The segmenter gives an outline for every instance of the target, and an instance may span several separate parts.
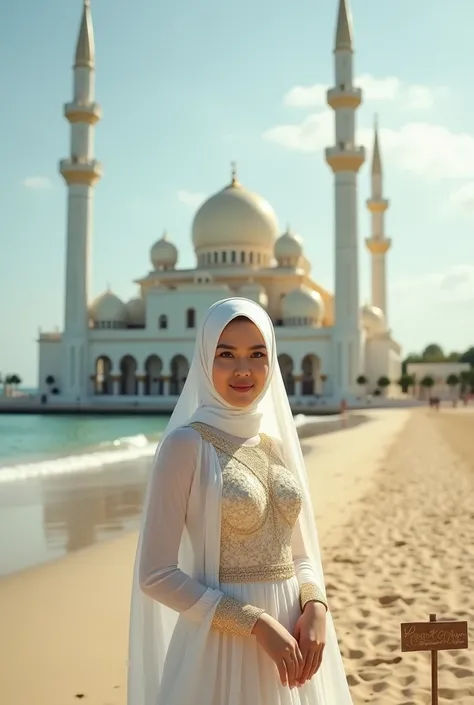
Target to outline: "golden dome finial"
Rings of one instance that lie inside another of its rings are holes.
[[[231,161],[231,186],[238,186],[239,182],[237,176],[237,164],[235,161]]]

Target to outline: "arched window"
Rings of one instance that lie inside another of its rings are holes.
[[[218,263],[218,252],[214,252],[214,263]]]
[[[162,314],[161,316],[160,314],[158,321],[158,325],[159,329],[167,329],[168,327],[168,320],[166,315]]]
[[[245,262],[245,253],[243,250],[241,253],[241,263],[244,264]]]
[[[257,253],[257,264],[260,264],[261,262],[261,253],[259,253],[261,252]]]
[[[195,309],[191,308],[186,310],[186,324],[188,329],[191,328],[195,328],[196,322]]]
[[[224,251],[222,253],[222,263],[224,263],[224,265],[227,261],[227,253],[228,252]]]
[[[251,252],[249,254],[249,263],[252,264],[253,264],[254,257],[253,254],[255,253]]]
[[[207,254],[207,263],[211,263],[211,254],[209,251]]]
[[[232,251],[231,254],[231,261],[232,263],[236,263],[236,251]]]

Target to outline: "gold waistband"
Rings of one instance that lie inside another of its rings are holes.
[[[265,582],[291,579],[295,574],[294,562],[268,566],[256,566],[228,568],[221,569],[219,575],[219,579],[221,583],[240,583]]]

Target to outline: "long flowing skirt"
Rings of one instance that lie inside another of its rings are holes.
[[[282,685],[275,664],[259,645],[254,637],[240,637],[226,634],[212,629],[206,632],[205,640],[195,638],[199,627],[180,615],[175,629],[166,660],[162,684],[162,697],[158,697],[158,705],[191,705],[180,701],[182,697],[170,698],[171,684],[175,679],[185,677],[182,660],[194,659],[199,662],[198,676],[193,683],[193,702],[197,705],[333,705],[324,703],[321,676],[319,672],[303,686],[291,688]],[[263,608],[266,612],[275,618],[292,633],[300,613],[298,581],[295,577],[285,581],[222,585],[222,592],[242,602]]]

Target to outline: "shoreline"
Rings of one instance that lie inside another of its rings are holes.
[[[0,398],[0,415],[19,415],[23,414],[38,415],[78,415],[101,416],[108,415],[112,416],[129,415],[147,416],[154,415],[159,416],[171,414],[176,404],[177,398],[165,398],[159,401],[142,398],[131,401],[108,402],[104,403],[96,400],[78,403],[72,402],[58,402],[49,400],[44,404],[35,397]],[[331,401],[322,403],[315,398],[309,397],[306,403],[302,397],[290,402],[293,415],[302,414],[309,416],[329,416],[340,414],[340,404]],[[404,408],[415,408],[426,405],[426,403],[412,398],[395,399],[373,398],[370,402],[359,399],[352,403],[348,404],[348,410],[353,411]]]
[[[72,461],[82,462],[90,456],[72,456],[70,471],[61,473],[55,472],[55,461],[31,465],[31,475],[24,469],[24,479],[5,479],[0,485],[0,579],[62,558],[75,551],[119,537],[138,528],[148,472],[156,448],[156,442],[153,447],[125,450],[121,459],[113,459],[118,450],[109,451],[111,462],[103,465],[100,458],[88,467],[76,469]],[[347,432],[369,420],[367,416],[351,413],[347,417],[313,421],[306,419],[296,427],[305,453],[309,439],[336,433],[342,429]],[[10,549],[12,534],[15,538],[15,551]],[[40,468],[47,469],[41,475]],[[92,453],[91,461],[96,459]]]

